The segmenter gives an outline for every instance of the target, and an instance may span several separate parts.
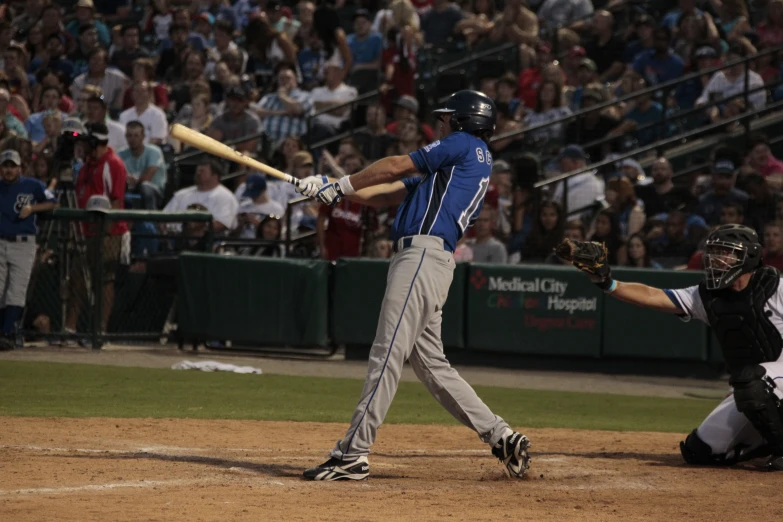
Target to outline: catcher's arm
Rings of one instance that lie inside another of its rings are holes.
[[[664,290],[639,283],[627,283],[613,280],[614,290],[608,291],[612,296],[622,301],[647,308],[674,314],[684,314],[683,310],[671,300]]]

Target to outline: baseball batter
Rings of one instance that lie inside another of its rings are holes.
[[[18,323],[22,316],[26,300],[26,294],[36,253],[36,213],[51,210],[57,205],[54,195],[48,191],[42,182],[34,178],[21,177],[21,158],[16,150],[5,150],[0,155],[0,291],[2,291],[2,306],[0,310],[0,348],[10,348],[14,346],[14,337]]]
[[[369,474],[368,454],[396,392],[404,363],[408,359],[416,374],[440,404],[462,423],[477,432],[481,440],[491,446],[493,454],[501,460],[510,476],[523,477],[529,466],[528,439],[510,428],[504,420],[493,413],[450,365],[444,355],[441,334],[442,309],[447,297],[455,266],[453,255],[457,242],[479,214],[489,182],[492,158],[486,144],[495,130],[496,114],[494,103],[484,94],[473,91],[460,91],[451,96],[444,108],[435,111],[443,126],[441,139],[409,155],[384,158],[358,173],[332,182],[323,177],[307,177],[299,191],[333,206],[344,197],[366,204],[380,206],[400,205],[393,227],[394,254],[390,266],[376,336],[370,352],[368,372],[360,400],[344,438],[337,443],[326,462],[304,472],[304,478],[315,480],[366,479]],[[420,176],[406,177],[417,172]]]
[[[680,445],[682,456],[689,464],[723,466],[754,458],[769,456],[765,469],[783,471],[783,409],[781,405],[783,378],[783,287],[778,269],[763,265],[759,240],[755,231],[745,226],[732,224],[721,226],[708,236],[703,260],[707,278],[699,285],[681,289],[660,289],[636,283],[624,283],[613,280],[606,259],[606,249],[600,244],[567,240],[556,249],[559,255],[590,275],[592,280],[604,291],[625,302],[678,315],[685,321],[694,318],[711,326],[720,344],[729,373],[733,392]]]

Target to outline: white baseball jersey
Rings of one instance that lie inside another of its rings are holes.
[[[697,431],[699,437],[711,447],[713,454],[724,454],[728,457],[733,457],[736,446],[743,445],[742,453],[750,452],[763,444],[764,440],[744,415],[737,410],[734,400],[733,394],[729,394],[713,412],[702,422]],[[680,289],[664,290],[671,300],[683,311],[682,320],[687,321],[693,318],[708,324],[707,316],[697,286]],[[775,294],[767,302],[764,307],[765,311],[771,312],[769,319],[783,336],[783,284],[780,284]],[[783,398],[783,356],[776,361],[760,364],[767,369],[767,375],[773,379],[777,386],[775,390],[776,396]]]

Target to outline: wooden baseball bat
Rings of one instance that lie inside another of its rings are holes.
[[[243,165],[252,169],[287,182],[299,187],[299,180],[290,175],[269,166],[236,150],[231,147],[208,136],[178,123],[174,123],[170,129],[170,136],[186,144],[205,152],[236,163]]]

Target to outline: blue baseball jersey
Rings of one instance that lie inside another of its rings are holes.
[[[414,235],[429,235],[442,238],[447,249],[453,252],[465,231],[476,219],[481,209],[490,179],[492,158],[486,144],[475,136],[462,132],[457,132],[441,140],[436,141],[409,155],[418,170],[424,176],[402,179],[409,193],[398,209],[392,232],[392,240]]]
[[[10,184],[0,180],[0,236],[35,235],[37,231],[36,220],[35,212],[23,220],[19,218],[19,213],[24,206],[51,201],[56,201],[54,196],[40,180],[27,177],[21,177],[15,182]]]

